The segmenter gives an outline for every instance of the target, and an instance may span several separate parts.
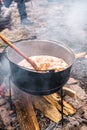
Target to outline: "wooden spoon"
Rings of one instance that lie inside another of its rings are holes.
[[[4,36],[0,33],[0,38],[7,44],[12,48],[24,58],[32,65],[35,70],[39,70],[39,69],[35,62],[33,61],[27,56],[18,48],[13,44]]]

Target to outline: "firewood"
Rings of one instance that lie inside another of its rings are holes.
[[[52,94],[51,93],[51,97],[53,97],[53,99],[57,100],[55,101],[60,101],[61,99],[61,97],[56,93]]]
[[[64,85],[63,90],[64,94],[69,95],[71,97],[76,98],[76,92],[73,90],[65,86]]]
[[[82,52],[77,54],[76,53],[76,58],[82,58],[86,56],[87,54],[87,52]]]
[[[17,116],[20,126],[21,130],[40,130],[38,122],[36,116],[33,106],[31,100],[31,96],[27,94],[16,88],[14,90],[14,100],[15,98],[14,102],[16,107]]]
[[[54,99],[51,95],[47,96],[44,96],[44,97],[47,101],[53,105],[60,111],[61,111],[61,106],[58,102],[58,101]],[[67,111],[64,109],[63,112],[65,115],[68,115]]]
[[[70,77],[67,83],[67,85],[71,85],[78,84],[78,80],[75,79]],[[66,86],[65,85],[65,87],[66,87]]]
[[[40,96],[33,96],[32,99],[32,101],[36,109],[40,110],[46,117],[53,121],[57,123],[58,122],[61,120],[61,114],[60,113],[55,106],[51,104],[42,97]]]
[[[85,100],[87,98],[86,91],[85,93],[84,89],[83,89],[78,85],[80,84],[76,84],[74,85],[70,85],[69,88],[76,92],[76,98],[80,100]]]
[[[72,115],[76,113],[76,109],[70,104],[63,100],[63,103],[65,110],[70,114],[68,115]]]
[[[69,115],[72,115],[75,114],[76,111],[76,109],[70,104],[63,100],[63,111],[65,115],[65,112],[68,113]],[[54,100],[55,100],[60,103],[61,102],[61,97],[59,96],[59,94],[56,93],[56,94],[51,94],[50,96],[52,96]],[[53,100],[50,100],[50,103],[52,104],[52,102]],[[59,109],[61,110],[61,107]],[[49,97],[49,96],[48,97]],[[55,98],[54,97],[55,97]],[[60,100],[59,99],[60,99]],[[48,100],[49,101],[49,100]]]

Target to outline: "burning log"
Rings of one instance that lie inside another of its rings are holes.
[[[70,114],[68,115],[72,115],[76,113],[76,109],[70,104],[65,101],[63,101],[63,103],[65,110]]]
[[[17,88],[15,86],[15,90],[13,87],[13,97],[16,109],[17,117],[21,130],[40,130],[39,126],[36,116],[34,109],[35,107],[36,109],[40,110],[43,114],[44,115],[48,118],[54,122],[58,123],[61,119],[62,118],[61,115],[61,105],[60,100],[61,102],[61,96],[60,98],[59,94],[55,93],[47,96],[30,96],[30,95],[23,92]],[[66,115],[73,115],[76,111],[76,109],[71,106],[73,105],[71,105],[64,100],[63,101],[63,105],[64,105],[63,109],[63,113]],[[33,109],[33,104],[34,106],[34,107]]]
[[[75,114],[76,110],[72,105],[68,103],[64,100],[63,99],[64,110],[66,110],[69,115],[71,115]],[[61,100],[61,96],[60,98],[59,94],[56,93],[55,98],[56,96],[55,100],[59,102],[60,102],[59,97]],[[52,97],[54,97],[53,95]]]
[[[17,117],[20,125],[21,130],[40,130],[37,120],[36,115],[34,109],[32,105],[31,98],[31,96],[26,94],[20,90],[16,88],[14,90],[14,98],[15,100],[14,101],[17,113]]]
[[[60,114],[61,110],[61,106],[60,102],[61,98],[57,93],[53,94],[46,96],[42,97],[38,96],[40,97],[34,96],[32,97],[32,101],[34,105],[35,108],[40,110],[43,114],[51,120],[57,123],[58,122],[61,120],[61,112]],[[66,115],[71,115],[75,114],[76,110],[74,107],[65,101],[63,99],[63,106],[64,104],[63,113]]]
[[[47,101],[53,105],[60,111],[61,111],[61,105],[57,102],[59,101],[55,100],[55,96],[54,99],[52,95],[48,95],[50,96],[44,96],[44,97]],[[68,115],[67,111],[64,109],[63,111],[65,115]]]
[[[15,104],[17,113],[17,117],[21,128],[21,130],[40,130],[37,120],[36,115],[34,109],[35,108],[36,109],[40,110],[43,115],[51,120],[56,123],[57,123],[62,120],[61,111],[62,111],[61,106],[61,96],[60,98],[59,94],[55,93],[47,96],[30,96],[30,95],[23,92],[17,88],[15,86],[15,90],[13,87],[14,97],[14,99],[17,99],[13,101],[15,102]],[[72,105],[68,103],[64,100],[63,101],[63,113],[66,115],[71,115],[75,114],[76,110]],[[34,107],[33,109],[33,105]]]
[[[57,123],[58,122],[61,120],[61,115],[59,111],[57,109],[53,104],[51,104],[42,97],[40,96],[32,96],[32,101],[34,105],[35,108],[40,110],[43,114],[51,120]]]

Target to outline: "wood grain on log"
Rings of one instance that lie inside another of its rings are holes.
[[[66,111],[68,111],[66,112],[70,115],[72,115],[76,113],[76,110],[71,104],[67,103],[64,99],[63,101],[63,107],[64,105],[63,109]],[[56,99],[60,97],[61,98],[59,95],[59,94],[54,95],[57,97],[55,98],[57,102],[58,101],[60,100],[58,99],[59,100]]]
[[[53,105],[60,111],[61,111],[61,106],[58,102],[58,101],[54,99],[51,95],[47,96],[44,96],[44,97],[47,101]],[[65,115],[68,115],[67,111],[64,109],[63,112]]]
[[[17,113],[17,117],[20,125],[21,130],[40,130],[38,122],[36,116],[34,109],[32,105],[31,98],[31,96],[27,94],[16,88],[15,87],[14,92],[15,104]]]
[[[32,96],[32,101],[36,109],[38,109],[47,117],[51,120],[57,123],[58,122],[61,120],[61,114],[60,113],[55,106],[51,104],[42,97],[40,96]]]
[[[73,90],[65,86],[63,88],[63,92],[67,95],[69,95],[71,97],[76,98],[76,92]]]

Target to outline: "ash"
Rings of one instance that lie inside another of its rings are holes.
[[[12,105],[13,109],[11,109],[10,103],[9,96],[5,96],[4,98],[0,96],[0,129],[3,130],[21,130],[18,122],[16,113],[15,108],[13,103]]]

